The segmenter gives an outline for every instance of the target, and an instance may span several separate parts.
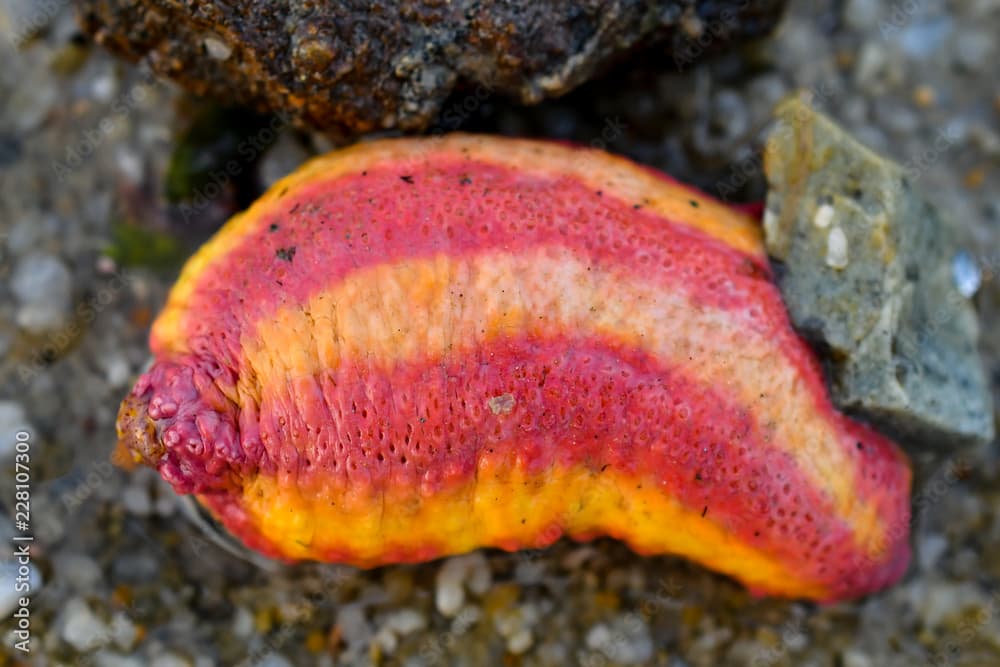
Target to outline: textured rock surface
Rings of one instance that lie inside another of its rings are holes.
[[[765,234],[769,254],[783,264],[779,273],[783,294],[796,327],[810,340],[828,349],[828,366],[834,399],[842,408],[868,418],[907,441],[945,449],[957,444],[989,442],[993,437],[992,401],[977,349],[978,323],[971,302],[960,292],[952,270],[956,249],[950,228],[923,197],[904,168],[870,151],[802,100],[794,97],[778,107],[779,122],[769,140],[765,166],[770,186],[765,217]]]
[[[620,0],[497,1],[349,2],[291,0],[237,3],[220,0],[185,2],[177,0],[76,0],[85,27],[105,46],[133,60],[145,58],[157,73],[174,78],[193,91],[285,113],[295,120],[339,134],[351,134],[388,129],[419,130],[431,125],[452,89],[468,85],[484,98],[496,93],[530,103],[567,92],[627,52],[662,41],[677,64],[687,64],[699,54],[730,39],[764,34],[778,19],[784,0],[660,1],[645,4]]]

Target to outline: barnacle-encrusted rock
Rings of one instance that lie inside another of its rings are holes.
[[[657,42],[664,43],[663,66],[687,65],[704,51],[717,48],[733,38],[760,36],[773,27],[785,0],[662,0],[641,3],[622,0],[513,0],[424,0],[420,2],[289,0],[231,2],[227,0],[76,0],[85,28],[109,48],[133,60],[145,58],[156,72],[174,78],[193,91],[286,114],[291,118],[322,129],[348,134],[395,128],[418,131],[432,124],[450,92],[459,85],[470,91],[465,104],[477,105],[494,92],[530,103],[568,91],[629,51]]]
[[[972,303],[957,290],[951,267],[956,249],[951,231],[902,167],[872,152],[797,97],[778,107],[778,124],[769,140],[765,166],[770,187],[765,218],[765,238],[769,254],[783,264],[778,278],[794,325],[808,338],[826,348],[834,402],[843,409],[862,416],[908,442],[941,449],[993,440],[994,423],[989,388],[977,349],[978,325]]]
[[[232,532],[263,553],[289,559],[322,559],[366,566],[427,559],[486,546],[514,549],[545,546],[565,534],[581,540],[604,534],[623,539],[641,553],[679,553],[736,577],[762,593],[829,600],[862,595],[894,582],[907,567],[910,472],[905,458],[890,441],[832,409],[816,359],[791,327],[770,275],[757,221],[645,168],[599,151],[499,138],[453,136],[365,143],[317,159],[279,183],[245,213],[230,221],[186,266],[150,336],[155,362],[123,403],[118,422],[122,456],[154,466],[180,493],[193,493]]]

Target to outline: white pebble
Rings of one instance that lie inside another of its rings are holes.
[[[466,632],[482,618],[482,612],[480,608],[471,605],[467,605],[453,618],[451,626],[451,632],[458,637]]]
[[[118,88],[117,83],[114,77],[111,73],[105,73],[92,80],[91,89],[94,99],[100,102],[109,102],[115,94]]]
[[[779,219],[776,213],[769,208],[766,208],[764,212],[763,221],[763,226],[766,236],[773,237],[777,234]]]
[[[70,310],[72,290],[72,277],[70,271],[58,257],[40,252],[33,252],[26,255],[17,263],[10,280],[11,289],[20,306],[16,316],[17,322],[20,327],[33,333],[41,333],[54,330],[66,323]]]
[[[72,598],[65,604],[61,616],[61,628],[60,637],[78,651],[83,652],[92,650],[107,643],[111,638],[108,628],[101,619],[96,616],[85,601],[79,598]]]
[[[138,516],[149,516],[152,511],[152,504],[148,490],[143,487],[135,485],[130,485],[123,491],[121,499],[124,506],[129,513]]]
[[[203,44],[209,56],[214,59],[219,60],[226,60],[232,55],[232,47],[215,35],[208,35],[203,38]]]
[[[598,650],[615,663],[624,664],[646,664],[651,660],[654,650],[647,623],[638,614],[627,614],[615,619],[611,626],[602,623],[594,626],[588,632],[585,639],[586,645],[593,650]]]
[[[425,615],[421,612],[414,609],[402,609],[388,615],[385,619],[385,626],[397,633],[404,636],[426,627],[427,623]]]
[[[365,616],[364,610],[360,605],[354,604],[341,606],[337,613],[336,622],[340,629],[342,635],[349,646],[367,645],[372,637],[372,630]]]
[[[507,651],[515,655],[518,655],[523,653],[531,647],[533,642],[533,638],[530,630],[523,628],[507,639]]]
[[[813,221],[814,225],[819,228],[822,229],[829,227],[835,216],[835,211],[834,207],[828,204],[823,204],[817,208]]]
[[[252,613],[246,608],[241,606],[237,608],[233,616],[233,634],[240,638],[248,638],[254,633],[254,619]]]
[[[120,648],[127,651],[132,649],[138,637],[138,628],[124,612],[119,612],[111,619],[111,637],[115,644]]]
[[[381,648],[382,653],[388,656],[392,655],[398,646],[398,640],[396,635],[390,628],[383,626],[376,633],[372,641]]]
[[[842,663],[844,667],[874,667],[874,663],[872,661],[866,654],[859,650],[854,648],[848,648],[842,655]]]
[[[116,389],[125,387],[128,382],[131,378],[131,369],[127,358],[122,354],[115,353],[100,358],[99,362],[105,373],[105,378],[109,386]]]
[[[453,617],[463,605],[465,596],[460,581],[456,581],[448,579],[442,580],[439,579],[436,589],[435,596],[435,603],[438,610],[441,614],[447,617]]]
[[[848,243],[846,235],[840,226],[835,226],[830,232],[827,239],[827,243],[826,264],[832,268],[839,269],[845,268],[848,264]]]
[[[473,553],[448,559],[438,571],[436,581],[435,601],[438,612],[447,617],[452,617],[461,609],[465,601],[465,585],[475,594],[481,595],[487,591],[491,584],[491,574],[488,562],[480,552]]]
[[[23,407],[20,403],[13,401],[0,401],[0,461],[5,461],[13,457],[15,453],[17,432],[24,431],[33,436],[29,440],[33,449],[37,444],[36,430],[28,421]]]
[[[612,640],[612,635],[610,630],[606,624],[601,623],[592,627],[587,633],[585,640],[587,647],[593,650],[600,650]]]

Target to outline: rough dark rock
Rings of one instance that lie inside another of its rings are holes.
[[[483,0],[423,0],[419,2],[296,0],[232,2],[228,0],[75,0],[84,28],[106,47],[134,61],[145,59],[157,73],[170,77],[196,93],[286,114],[293,121],[344,136],[389,129],[418,131],[431,126],[452,90],[467,90],[469,105],[478,105],[495,93],[530,104],[567,92],[628,53],[644,47],[666,67],[685,68],[701,55],[733,39],[764,35],[778,20],[785,0],[555,0],[550,2]]]
[[[796,97],[778,107],[778,123],[768,142],[765,167],[770,187],[764,224],[768,253],[780,263],[778,272],[783,295],[796,328],[825,350],[834,400],[844,410],[863,416],[906,442],[946,450],[958,445],[990,442],[994,435],[992,400],[977,349],[978,325],[975,310],[956,284],[953,269],[956,248],[951,228],[921,194],[913,181],[919,176],[861,145],[827,118]]]

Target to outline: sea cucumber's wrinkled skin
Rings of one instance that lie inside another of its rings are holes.
[[[273,557],[344,562],[364,566],[424,560],[486,546],[514,549],[545,546],[565,534],[580,540],[610,534],[642,553],[681,554],[734,577],[761,593],[830,601],[867,594],[897,581],[908,564],[910,472],[905,458],[892,442],[831,408],[814,355],[792,330],[766,262],[756,221],[653,172],[598,151],[511,139],[453,136],[364,144],[317,159],[280,183],[209,242],[186,266],[150,336],[155,362],[123,404],[118,421],[122,452],[157,468],[179,493],[191,493],[247,545]]]

